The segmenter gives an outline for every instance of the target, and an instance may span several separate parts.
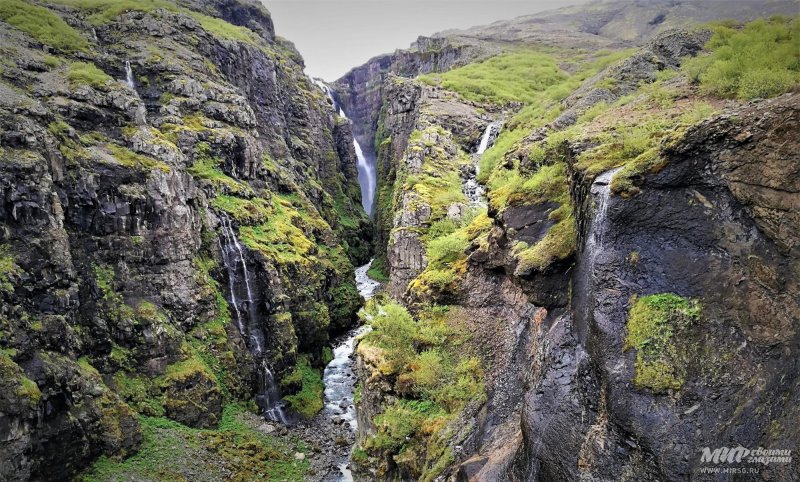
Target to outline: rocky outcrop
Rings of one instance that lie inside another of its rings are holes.
[[[302,72],[302,61],[289,43],[275,39],[270,16],[257,1],[186,2],[174,8],[156,9],[146,5],[113,15],[64,6],[47,12],[66,21],[62,27],[85,41],[87,47],[72,51],[48,47],[51,39],[31,37],[0,21],[0,41],[9,48],[0,80],[0,354],[5,391],[0,397],[0,478],[7,480],[60,480],[68,478],[99,455],[131,455],[141,440],[136,414],[169,417],[195,427],[216,427],[225,402],[251,400],[257,388],[255,358],[263,357],[279,376],[292,369],[298,352],[307,352],[320,364],[325,341],[353,324],[361,300],[354,286],[352,264],[370,257],[371,226],[361,208],[354,157],[349,128],[339,125],[325,97]],[[227,266],[221,250],[231,246],[238,242],[237,266]],[[247,316],[250,325],[237,324]]]
[[[798,201],[796,141],[792,135],[800,119],[800,97],[790,95],[737,108],[689,130],[681,140],[661,153],[668,166],[640,180],[641,193],[629,199],[609,198],[604,242],[595,253],[583,248],[574,283],[587,289],[573,298],[572,317],[558,320],[543,338],[527,394],[523,421],[524,449],[518,454],[516,478],[605,478],[622,473],[640,480],[680,480],[699,475],[702,447],[742,446],[792,449],[798,435],[790,428],[799,415],[792,401],[799,394],[790,354],[797,349],[798,303],[796,233],[784,222],[778,230],[776,220],[790,218]],[[678,327],[681,347],[673,369],[683,374],[680,390],[653,390],[633,382],[637,369],[632,350],[625,350],[625,336],[630,327],[630,309],[636,298],[657,293],[672,293],[697,300],[702,307],[701,322]],[[767,480],[784,480],[797,470],[795,463],[762,466],[760,475]],[[564,410],[564,399],[573,400],[574,408]]]
[[[409,49],[397,49],[394,53],[375,57],[363,65],[353,69],[334,83],[337,99],[353,122],[353,131],[361,146],[372,156],[372,150],[378,151],[378,143],[372,144],[379,129],[379,116],[385,101],[394,102],[393,94],[384,92],[385,87],[391,88],[391,83],[385,83],[391,75],[409,78],[432,72],[443,72],[499,50],[496,48],[475,40],[438,37],[434,38],[421,36]]]

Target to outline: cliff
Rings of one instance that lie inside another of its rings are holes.
[[[5,51],[0,84],[0,265],[0,323],[3,373],[1,471],[3,480],[64,480],[100,455],[130,455],[142,441],[138,415],[165,416],[193,427],[217,427],[225,404],[255,399],[267,409],[264,369],[279,377],[290,372],[303,352],[319,367],[324,343],[352,325],[361,302],[353,281],[353,263],[364,263],[370,256],[371,225],[361,209],[350,126],[337,119],[323,93],[303,73],[302,59],[288,42],[275,37],[269,13],[257,2],[160,2],[120,8],[116,2],[56,2],[35,4],[10,1],[0,7],[0,40]]]

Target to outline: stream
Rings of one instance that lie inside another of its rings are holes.
[[[354,372],[354,351],[357,337],[369,330],[369,326],[361,326],[352,330],[338,340],[333,351],[334,359],[326,366],[323,374],[325,405],[318,417],[325,422],[332,423],[333,430],[340,432],[340,436],[348,441],[348,445],[342,446],[338,453],[338,474],[334,473],[328,475],[324,481],[353,481],[349,466],[350,452],[355,441],[355,433],[357,429],[357,423],[354,402],[354,395],[357,378]],[[355,270],[356,283],[359,293],[366,299],[371,298],[380,286],[380,283],[370,278],[367,274],[373,260]]]

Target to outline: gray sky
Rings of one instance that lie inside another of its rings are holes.
[[[426,35],[452,28],[465,28],[569,5],[584,3],[588,0],[427,0],[261,0],[272,14],[277,34],[295,43],[306,62],[306,73],[332,82],[354,67],[360,65],[373,56],[407,47],[420,35]]]

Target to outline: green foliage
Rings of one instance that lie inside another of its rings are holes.
[[[301,442],[285,440],[264,434],[256,428],[262,421],[238,405],[231,404],[225,406],[219,428],[215,430],[193,429],[164,418],[140,417],[140,424],[144,438],[140,451],[125,460],[102,456],[86,471],[75,479],[87,482],[96,482],[127,479],[177,481],[196,479],[197,463],[201,463],[204,476],[211,479],[256,480],[303,480],[309,468],[308,460],[299,461],[294,458],[294,453],[308,450]]]
[[[112,77],[107,74],[92,63],[88,62],[74,62],[69,65],[67,76],[72,85],[88,85],[100,89],[105,89],[108,83],[112,81]]]
[[[281,386],[283,389],[301,387],[293,394],[284,396],[284,398],[290,405],[293,411],[299,414],[304,418],[308,420],[313,419],[315,415],[321,411],[323,407],[323,401],[324,385],[320,371],[312,367],[309,355],[300,355],[293,371],[281,380]]]
[[[377,281],[384,282],[384,283],[389,281],[389,276],[387,262],[385,255],[382,255],[374,259],[367,273],[369,277]]]
[[[367,439],[358,450],[366,451],[358,456],[364,462],[370,453],[386,458],[391,457],[406,472],[421,480],[432,480],[453,458],[447,443],[452,436],[447,425],[457,417],[470,401],[483,401],[485,395],[481,365],[477,359],[465,355],[461,348],[466,336],[455,327],[461,311],[440,307],[429,308],[421,311],[417,322],[405,308],[393,302],[381,304],[372,301],[362,314],[365,321],[371,323],[373,330],[364,336],[357,350],[369,366],[374,366],[393,383],[393,390],[398,396],[397,400],[385,408],[384,412],[373,418],[376,434]]]
[[[250,44],[258,44],[261,40],[255,32],[247,28],[231,24],[221,19],[204,15],[192,11],[188,13],[198,21],[203,29],[215,36],[223,39],[242,42]]]
[[[82,51],[88,49],[88,42],[74,29],[51,10],[20,0],[0,0],[0,20],[26,33],[39,42],[63,52],[69,52]]]
[[[800,17],[789,18],[777,17],[768,20],[759,19],[747,24],[741,30],[723,25],[716,26],[714,35],[706,47],[712,52],[708,55],[700,56],[685,62],[684,69],[692,80],[699,83],[703,92],[727,98],[753,99],[771,97],[788,91],[800,81]]]
[[[678,331],[701,319],[702,309],[699,301],[682,297],[669,293],[632,298],[627,327],[624,349],[637,349],[635,365],[636,373],[634,380],[637,386],[657,392],[663,392],[669,389],[679,390],[683,383],[685,367],[681,366],[678,343],[674,339]]]
[[[14,292],[13,279],[22,272],[18,265],[16,263],[16,258],[10,250],[9,246],[0,244],[0,292]]]

